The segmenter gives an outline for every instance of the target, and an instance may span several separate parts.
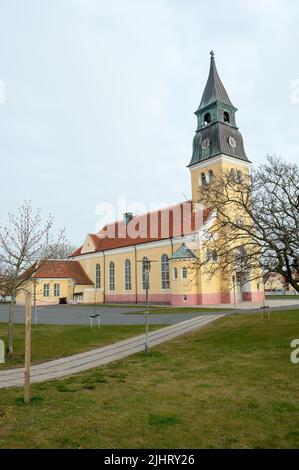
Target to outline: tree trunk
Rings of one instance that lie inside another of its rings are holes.
[[[8,332],[8,336],[7,355],[8,359],[12,359],[13,357],[13,329],[14,323],[15,303],[15,299],[13,296],[9,307],[9,317]]]
[[[25,354],[24,377],[24,403],[29,405],[30,401],[30,376],[31,354],[31,293],[26,291],[25,304],[26,315],[25,328]]]

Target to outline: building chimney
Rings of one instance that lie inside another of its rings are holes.
[[[124,221],[127,226],[129,223],[133,218],[133,213],[129,212],[125,212],[127,213],[124,213]]]

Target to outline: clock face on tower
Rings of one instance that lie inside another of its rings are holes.
[[[210,144],[210,142],[208,138],[206,138],[202,140],[201,144],[201,148],[204,150],[209,148]]]
[[[237,143],[234,137],[232,136],[230,136],[228,140],[229,144],[231,148],[236,148]]]

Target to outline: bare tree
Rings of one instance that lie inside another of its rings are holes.
[[[78,248],[67,241],[63,240],[59,243],[57,243],[53,245],[51,244],[47,247],[45,252],[41,253],[41,258],[54,259],[67,259],[71,253],[72,253]]]
[[[52,235],[53,223],[53,218],[50,214],[45,222],[43,221],[40,208],[34,213],[30,202],[24,202],[18,209],[16,214],[8,214],[8,220],[9,222],[7,226],[0,225],[0,290],[2,290],[11,296],[9,312],[8,339],[7,353],[10,359],[13,355],[13,334],[14,318],[16,298],[19,292],[24,289],[26,284],[32,277],[36,270],[39,260],[39,265],[56,250],[63,240],[64,234],[64,230],[60,231],[55,242]]]
[[[299,166],[294,163],[289,163],[277,157],[268,156],[265,164],[248,174],[233,169],[218,177],[214,177],[212,182],[203,186],[199,189],[199,200],[203,205],[212,209],[210,226],[205,231],[204,237],[205,255],[199,263],[201,268],[205,267],[211,276],[217,271],[221,270],[229,278],[237,272],[246,273],[246,280],[261,278],[273,273],[280,273],[287,283],[293,286],[294,290],[299,291]]]

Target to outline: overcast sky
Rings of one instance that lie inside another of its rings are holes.
[[[218,71],[232,101],[238,109],[237,123],[243,136],[247,155],[256,164],[262,162],[267,153],[276,153],[291,161],[299,160],[299,60],[299,0],[212,0],[48,0],[0,0],[0,95],[5,92],[5,102],[0,105],[0,198],[0,221],[5,221],[7,212],[12,211],[25,199],[31,199],[34,206],[42,208],[44,214],[53,213],[57,227],[66,226],[68,240],[79,245],[88,232],[94,232],[98,217],[94,211],[101,202],[116,204],[118,195],[126,195],[128,203],[169,204],[183,200],[191,194],[189,171],[186,167],[190,160],[196,119],[193,113],[198,107],[209,71],[210,49],[214,50]]]

